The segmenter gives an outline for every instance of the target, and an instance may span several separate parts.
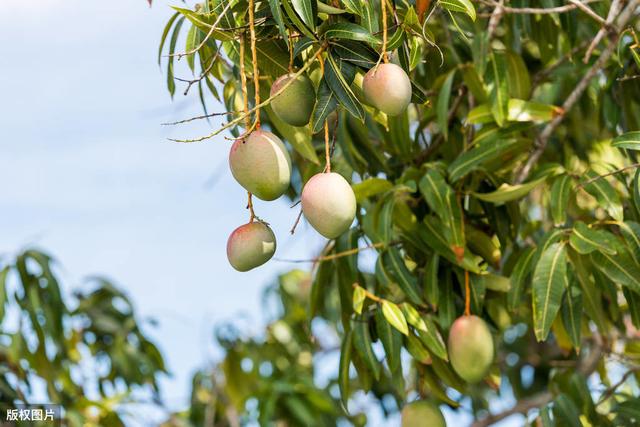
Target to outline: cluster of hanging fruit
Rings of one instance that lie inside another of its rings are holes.
[[[232,232],[227,242],[227,253],[230,264],[238,271],[247,271],[266,263],[276,251],[276,238],[269,225],[254,216],[251,201],[252,196],[267,201],[275,200],[284,194],[290,185],[291,169],[291,160],[285,145],[276,135],[258,127],[247,135],[235,141],[231,148],[229,159],[230,169],[237,182],[249,192],[250,221]],[[356,212],[356,198],[348,181],[341,175],[331,171],[329,155],[324,171],[311,177],[303,187],[301,198],[302,212],[313,228],[326,238],[333,239],[345,232],[352,225]],[[409,78],[402,68],[392,63],[382,63],[368,71],[363,80],[363,90],[367,103],[389,115],[398,115],[406,109],[411,99],[411,84]],[[315,106],[316,94],[312,81],[302,73],[289,73],[280,77],[272,84],[270,92],[272,109],[279,118],[291,126],[300,127],[308,125]]]

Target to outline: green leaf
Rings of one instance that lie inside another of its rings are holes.
[[[527,122],[542,123],[550,121],[562,112],[561,108],[553,105],[527,101],[516,99],[509,99],[507,105],[506,120],[510,122]],[[490,104],[482,104],[469,111],[467,118],[467,122],[471,124],[484,124],[493,122],[495,120]]]
[[[582,293],[578,287],[574,286],[570,286],[565,294],[564,301],[562,308],[561,315],[564,327],[568,334],[574,347],[578,349],[580,348],[581,340],[581,320],[583,307],[582,304]]]
[[[596,286],[593,279],[592,273],[595,269],[589,257],[582,256],[573,251],[569,251],[569,254],[572,266],[582,290],[584,308],[586,313],[594,322],[599,330],[604,333],[607,329],[601,298],[601,292]]]
[[[383,300],[381,306],[382,304],[382,312],[385,318],[392,326],[405,335],[408,335],[408,326],[405,318],[400,308],[395,304],[387,300]]]
[[[10,268],[9,266],[5,266],[0,272],[0,325],[4,318],[5,309],[5,305],[7,301],[7,291],[6,287],[8,274],[9,274]]]
[[[353,347],[353,331],[350,330],[345,333],[341,346],[338,378],[338,382],[341,398],[341,403],[345,412],[348,413],[349,383],[350,385],[349,368],[351,360],[351,355]]]
[[[425,216],[422,227],[416,229],[416,236],[420,243],[425,245],[433,250],[448,260],[464,269],[477,274],[482,274],[482,269],[478,266],[482,262],[482,258],[476,256],[466,250],[461,262],[448,244],[446,239],[442,233],[444,226],[438,218],[431,216]]]
[[[492,114],[497,124],[501,127],[504,125],[508,118],[509,104],[507,72],[507,68],[505,54],[495,50],[491,56],[491,67],[493,78],[493,86],[489,95],[491,110]]]
[[[528,183],[512,185],[505,183],[502,184],[496,191],[488,193],[472,193],[474,197],[481,200],[499,205],[503,204],[506,202],[517,200],[529,194],[531,190],[546,180],[546,176],[544,176]]]
[[[640,150],[640,131],[632,131],[618,136],[614,138],[612,142],[612,146],[625,149],[634,150]]]
[[[390,190],[394,186],[388,180],[380,178],[369,178],[361,182],[352,185],[353,190],[355,194],[357,202],[360,203],[368,198],[385,192]]]
[[[630,248],[630,253],[636,263],[640,265],[640,224],[632,221],[628,221],[621,223],[617,223],[618,226],[626,244]]]
[[[352,299],[353,305],[353,309],[358,315],[362,314],[363,307],[366,297],[366,291],[360,286],[356,285],[354,288],[353,298]]]
[[[166,24],[162,34],[161,39],[159,46],[158,53],[158,64],[160,67],[161,63],[162,54],[165,42],[169,32],[175,21],[180,15],[180,12],[175,12],[177,13],[173,14]]]
[[[532,283],[533,307],[534,329],[536,338],[539,342],[545,340],[547,336],[560,307],[565,287],[567,271],[566,266],[566,252],[564,243],[554,243],[545,250],[537,264],[534,273]]]
[[[316,164],[319,164],[319,160],[312,143],[312,138],[311,131],[308,126],[302,127],[294,127],[281,120],[269,105],[262,108],[267,114],[271,123],[275,128],[291,145],[302,157]],[[265,89],[264,95],[267,95],[266,88]]]
[[[587,226],[584,222],[578,221],[574,225],[570,238],[570,244],[579,254],[589,254],[594,251],[599,250],[610,255],[614,255],[616,252],[614,248],[616,241],[615,236],[608,232],[603,230],[592,229]]]
[[[580,412],[572,400],[565,394],[562,393],[556,397],[553,407],[553,412],[555,416],[556,424],[565,425],[569,427],[584,427],[580,419]],[[567,423],[565,424],[561,424],[557,422],[561,419]]]
[[[317,7],[316,0],[289,0],[295,11],[300,17],[304,23],[310,30],[315,31],[316,27],[315,22],[317,14]]]
[[[434,252],[429,258],[424,273],[424,281],[423,286],[425,298],[432,306],[437,307],[439,296],[439,284],[438,279],[439,259],[439,255]]]
[[[551,215],[555,225],[563,225],[566,221],[566,214],[573,183],[571,176],[565,174],[555,178],[552,185],[549,199]]]
[[[461,154],[449,165],[447,170],[450,178],[450,182],[454,183],[482,165],[496,159],[504,158],[507,154],[513,151],[520,151],[524,148],[525,144],[522,140],[514,139],[506,139],[497,141],[486,141],[486,143],[477,144],[475,147]]]
[[[317,40],[317,36],[315,34],[303,21],[299,15],[295,11],[291,0],[282,0],[281,3],[284,8],[287,15],[295,27],[303,34],[313,40]],[[300,7],[300,3],[304,3],[306,0],[301,0],[297,3]]]
[[[334,23],[327,26],[322,34],[325,39],[330,40],[334,39],[337,40],[349,40],[366,42],[373,46],[379,45],[382,42],[372,35],[368,30],[361,26],[353,23],[340,22],[338,23]]]
[[[362,16],[362,7],[360,1],[361,0],[341,0],[347,10],[354,14],[358,16]]]
[[[518,99],[529,99],[531,88],[531,83],[529,73],[526,64],[520,55],[512,51],[508,51],[506,54],[507,70],[508,68],[507,77],[508,85],[510,97]]]
[[[422,302],[417,285],[417,280],[408,270],[398,249],[394,247],[389,247],[383,256],[384,265],[395,279],[399,287],[411,302],[415,304],[421,304]]]
[[[168,90],[172,98],[175,93],[175,84],[173,70],[174,58],[176,57],[173,56],[181,28],[184,22],[184,17],[180,17],[175,24],[169,45],[169,56],[167,64],[167,84]]]
[[[280,34],[284,40],[288,40],[288,34],[285,25],[283,14],[280,5],[280,0],[268,0],[269,5],[272,16],[277,25]]]
[[[325,79],[321,80],[319,85],[316,104],[314,110],[311,129],[312,133],[314,134],[322,131],[326,118],[336,109],[338,101],[333,91],[329,87]]]
[[[632,199],[638,213],[640,214],[640,169],[638,169],[635,174],[631,190],[632,194]]]
[[[623,208],[618,194],[611,184],[604,178],[600,178],[596,171],[588,170],[585,175],[589,183],[583,186],[584,190],[595,197],[601,206],[608,212],[611,217],[618,221],[623,221]]]
[[[419,312],[411,305],[408,303],[404,303],[400,305],[408,323],[409,324],[418,330],[427,332],[427,327],[424,321],[420,316]]]
[[[448,140],[448,112],[452,86],[455,75],[455,69],[449,72],[439,92],[437,104],[437,119],[438,125],[446,140]]]
[[[348,68],[353,66],[341,61],[340,67],[332,55],[327,55],[327,62],[328,66],[325,67],[325,79],[332,91],[336,96],[341,105],[343,105],[347,111],[355,117],[363,121],[365,116],[364,109],[350,87],[350,78],[349,83],[341,70],[342,67],[351,76],[355,74],[355,70]]]
[[[476,99],[478,103],[484,103],[488,101],[488,97],[484,83],[480,77],[477,70],[473,64],[467,64],[462,67],[462,78],[466,86]],[[490,115],[490,111],[487,111],[489,115]]]
[[[430,169],[425,174],[419,183],[419,188],[429,206],[440,218],[446,227],[445,232],[450,241],[454,253],[459,257],[463,256],[465,244],[464,227],[462,219],[462,209],[452,188],[446,182],[443,176],[436,169]]]
[[[342,9],[328,5],[320,1],[317,1],[318,11],[318,13],[323,13],[331,15],[336,15],[346,13],[349,11]]]
[[[421,341],[412,333],[409,333],[406,338],[406,344],[405,346],[410,355],[418,362],[424,364],[429,364],[431,361],[431,355],[423,345]]]
[[[472,3],[468,0],[438,0],[438,4],[443,8],[450,11],[464,13],[470,17],[474,22],[476,19],[476,12],[474,7]]]
[[[234,37],[230,32],[215,30],[211,31],[211,27],[217,18],[212,15],[204,15],[189,9],[172,6],[172,8],[181,14],[194,25],[198,27],[203,32],[207,34],[211,32],[211,38],[215,40],[226,41],[232,41]]]
[[[595,267],[602,271],[608,279],[627,287],[636,292],[640,292],[640,265],[635,262],[628,249],[624,246],[616,243],[615,248],[617,252],[614,256],[607,252],[603,252],[599,250],[591,254],[592,261]]]
[[[523,304],[522,298],[527,278],[530,273],[533,266],[532,260],[533,261],[536,248],[528,247],[518,254],[518,260],[514,266],[510,277],[511,287],[507,295],[508,308],[513,311]]]
[[[379,54],[372,48],[369,45],[357,42],[347,40],[343,40],[338,42],[332,42],[331,47],[332,53],[343,61],[347,61],[357,66],[368,70],[376,64]]]
[[[431,352],[436,356],[448,362],[448,354],[444,340],[431,316],[427,314],[423,319],[427,330],[418,330],[418,337],[429,350]]]
[[[334,263],[330,262],[323,262],[319,264],[313,281],[310,298],[309,319],[312,320],[315,316],[323,307],[324,299],[326,294],[329,290],[329,286],[331,285],[334,272]]]
[[[376,332],[382,343],[387,357],[387,363],[391,372],[397,372],[400,367],[401,359],[402,337],[401,333],[389,324],[381,310],[376,310],[375,314],[376,328]]]
[[[375,355],[372,348],[372,342],[369,330],[369,326],[367,321],[361,318],[357,318],[353,323],[353,339],[356,350],[373,375],[374,378],[377,382],[380,378],[380,364]]]

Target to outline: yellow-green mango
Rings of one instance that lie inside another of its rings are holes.
[[[232,267],[239,271],[244,272],[248,271],[265,263],[272,257],[276,249],[276,241],[274,233],[269,226],[262,222],[258,221],[254,221],[243,225],[235,229],[228,238],[227,247],[227,256]]]
[[[274,96],[279,91],[289,82],[293,82],[281,93],[272,100],[270,105],[278,117],[288,124],[293,126],[300,127],[308,124],[314,108],[316,97],[314,88],[310,79],[306,75],[301,75],[296,78],[294,73],[289,73],[278,78],[271,87],[270,96]]]
[[[291,167],[291,159],[285,146],[277,136],[270,132],[262,130],[255,130],[245,139],[236,140],[230,149],[229,160],[230,168],[234,177],[240,185],[260,199],[267,201],[275,200],[283,194],[290,185]]]
[[[490,331],[485,321],[479,317],[474,315],[465,315],[455,320],[450,329],[448,340],[448,344],[449,358],[454,369],[460,377],[469,383],[476,383],[482,380],[488,372],[494,358],[494,342]]]
[[[424,400],[418,400],[405,405],[401,413],[401,427],[446,427],[446,422],[443,415],[438,406],[431,402]]]
[[[391,63],[383,63],[369,70],[366,74],[363,80],[363,90],[366,100],[373,106],[392,117],[400,114],[405,111],[411,101],[412,91],[410,79],[404,70],[398,65]]]
[[[317,232],[330,239],[335,238],[348,230],[354,219],[356,211],[356,200],[355,195],[350,185],[339,173],[319,173],[310,178],[303,188],[301,199],[302,209],[305,217]]]

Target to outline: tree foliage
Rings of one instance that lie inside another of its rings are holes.
[[[0,258],[0,397],[0,408],[4,417],[7,409],[15,409],[17,404],[35,404],[50,403],[64,407],[63,420],[67,426],[124,426],[122,415],[123,405],[136,402],[143,394],[133,394],[137,390],[147,390],[158,396],[158,377],[166,372],[163,359],[157,348],[142,332],[130,301],[123,293],[107,280],[97,277],[90,279],[90,290],[76,292],[71,299],[60,282],[54,260],[49,255],[31,248],[17,255],[14,259]],[[22,421],[17,425],[39,425],[31,421]]]
[[[262,374],[251,380],[224,364],[216,370],[236,413],[307,426],[304,413],[324,413],[315,397],[323,395],[331,412],[348,418],[356,390],[370,393],[390,413],[418,395],[451,406],[470,405],[478,425],[488,425],[514,413],[530,413],[547,425],[612,425],[630,425],[638,421],[638,388],[631,385],[638,368],[640,310],[640,181],[637,152],[640,147],[640,54],[637,33],[638,1],[571,2],[522,0],[510,2],[451,0],[413,2],[344,0],[327,3],[316,0],[209,0],[190,9],[179,6],[163,32],[158,59],[167,51],[168,90],[176,92],[176,59],[184,58],[195,77],[186,81],[186,92],[195,87],[206,113],[215,100],[226,106],[227,123],[204,136],[180,141],[204,141],[228,131],[241,139],[259,123],[287,141],[295,169],[287,196],[296,202],[307,179],[329,165],[351,182],[358,202],[357,221],[349,231],[329,242],[313,265],[308,309],[286,305],[279,322],[294,332],[290,341],[312,353],[317,364],[320,355],[303,323],[320,318],[341,338],[340,357],[334,364],[342,408],[339,412],[329,396],[309,381],[288,379],[283,383],[297,391],[283,395],[271,392],[289,372]],[[472,386],[461,379],[450,365],[446,341],[455,318],[470,312],[483,318],[491,327],[498,352],[485,381]],[[399,116],[389,116],[367,105],[362,90],[363,75],[388,54],[412,79],[412,106]],[[292,127],[280,120],[270,107],[269,85],[288,71],[308,75],[314,83],[317,103],[308,126]],[[239,347],[249,360],[269,358],[270,340],[278,340],[270,329],[265,344],[239,338],[227,344],[227,363],[237,363]],[[513,410],[490,415],[489,400],[511,392],[518,401]],[[261,385],[240,393],[233,389],[253,380]],[[369,266],[361,253],[366,249],[375,254]],[[184,47],[177,47],[181,34],[186,34]],[[246,408],[253,397],[259,409]],[[623,384],[614,381],[623,372]]]

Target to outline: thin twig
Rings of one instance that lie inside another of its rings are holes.
[[[247,80],[245,68],[245,52],[244,33],[240,38],[239,42],[240,46],[240,64],[239,64],[241,80],[241,90],[243,98],[243,113],[245,116],[245,129],[249,129],[251,125],[248,110],[248,99]]]
[[[289,86],[313,64],[314,60],[322,54],[326,48],[326,45],[319,48],[311,59],[299,70],[275,93],[267,99],[254,106],[253,108],[249,110],[247,114],[251,114],[258,109],[267,105],[274,99],[284,92]],[[225,130],[235,125],[244,119],[247,116],[244,114],[238,117],[224,125],[215,131],[205,136],[193,139],[179,140],[181,139],[169,139],[170,141],[177,142],[187,143],[204,141],[213,137],[219,134]]]
[[[168,56],[174,56],[179,59],[183,57],[194,53],[200,50],[206,43],[213,33],[217,28],[217,26],[225,15],[228,10],[230,9],[234,2],[229,0],[228,2],[216,20],[211,26],[209,31],[199,45],[192,49],[191,51],[179,53],[175,53]],[[216,7],[220,7],[223,3],[222,2]]]
[[[640,167],[640,163],[635,163],[619,169],[618,169],[608,173],[596,176],[585,181],[580,182],[575,186],[574,191],[585,186],[600,179],[604,178],[620,173],[624,172],[631,169],[635,169]]]
[[[254,128],[260,129],[260,106],[259,108],[260,101],[259,72],[256,45],[255,20],[254,14],[255,12],[255,0],[249,0],[249,24],[250,32],[251,50],[253,66],[254,94],[255,104],[258,106],[255,112]]]
[[[488,35],[488,40],[491,40],[504,13],[504,0],[498,0],[493,11],[489,20],[488,29],[487,31]]]
[[[295,222],[294,223],[290,231],[290,234],[294,234],[297,227],[301,219],[303,212],[301,207],[300,209]]]
[[[602,28],[598,32],[592,41],[584,56],[583,61],[585,64],[588,63],[592,53],[597,46],[607,33],[609,31],[612,29],[611,26],[621,10],[622,4],[622,0],[613,0],[609,10],[608,15],[604,24]]]
[[[503,13],[510,14],[547,14],[564,13],[569,12],[574,10],[578,7],[574,4],[570,4],[561,6],[548,8],[533,8],[529,7],[517,8],[505,6],[502,7]],[[481,2],[493,6],[497,6],[499,2],[493,1],[483,1]],[[581,3],[587,5],[585,4],[596,2],[601,0],[587,0]]]
[[[600,24],[604,26],[608,26],[610,24],[607,24],[606,20],[597,14],[589,7],[584,3],[578,0],[567,0],[572,4],[573,4],[595,20]]]
[[[243,114],[243,112],[233,111],[228,111],[226,112],[221,112],[211,113],[204,115],[197,116],[182,120],[174,122],[161,123],[161,125],[165,126],[169,126],[187,123],[197,120],[220,116],[225,116],[232,115]]]
[[[363,251],[373,249],[381,248],[386,246],[385,242],[378,242],[367,246],[355,248],[341,252],[329,255],[316,257],[311,259],[283,259],[275,258],[273,259],[280,262],[295,263],[315,263],[333,260],[336,259],[356,254]],[[400,244],[400,242],[392,242],[388,244],[388,246],[392,246]]]
[[[247,209],[248,209],[250,213],[250,217],[249,222],[253,222],[256,217],[253,206],[252,199],[252,193],[247,191],[248,197]]]

